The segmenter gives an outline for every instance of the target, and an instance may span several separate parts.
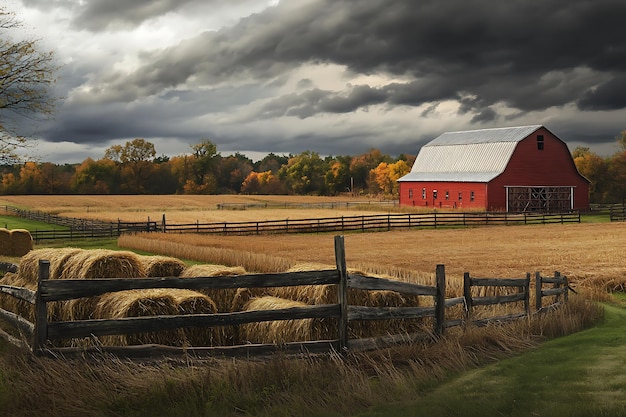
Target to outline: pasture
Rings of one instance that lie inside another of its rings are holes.
[[[547,275],[560,270],[580,293],[569,308],[563,309],[552,322],[539,318],[505,326],[491,326],[462,333],[454,331],[434,347],[420,344],[381,352],[347,357],[309,357],[295,361],[280,356],[266,361],[211,361],[207,364],[170,365],[166,363],[136,366],[123,362],[92,363],[79,361],[66,363],[45,359],[28,360],[0,343],[0,415],[3,403],[9,405],[9,415],[28,415],[46,412],[50,415],[106,415],[133,416],[162,414],[203,416],[216,415],[351,415],[380,404],[371,415],[389,415],[388,403],[423,397],[456,373],[536,347],[544,338],[562,335],[588,326],[597,316],[597,309],[584,302],[589,297],[608,300],[607,290],[622,290],[626,287],[624,249],[626,242],[626,223],[515,226],[498,226],[466,229],[397,231],[373,233],[350,233],[345,236],[347,266],[412,282],[432,284],[436,264],[445,264],[451,290],[461,289],[463,272],[470,271],[472,276],[518,278],[529,272],[540,271]],[[222,236],[162,234],[143,234],[121,237],[118,242],[120,248],[171,256],[187,260],[243,267],[248,271],[282,271],[298,265],[333,265],[333,233],[304,235]],[[342,215],[340,211],[327,209],[293,209],[216,210],[217,203],[265,200],[266,196],[158,196],[24,197],[3,197],[0,203],[65,215],[110,220],[133,220],[132,214],[143,220],[148,216],[191,216],[179,221],[205,220],[225,216],[221,221],[242,221],[294,217],[318,217]],[[550,410],[552,416],[560,413],[549,404],[541,410],[523,408],[530,412]],[[273,202],[290,201],[293,197],[275,196]],[[31,396],[34,391],[43,393],[37,399]],[[409,415],[405,408],[395,414]],[[438,415],[458,415],[451,412],[443,412]],[[308,196],[307,201],[321,201]]]

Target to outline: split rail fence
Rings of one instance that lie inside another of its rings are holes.
[[[581,223],[580,212],[556,213],[524,213],[518,214],[502,212],[446,212],[391,214],[383,214],[322,218],[290,219],[244,222],[174,223],[167,223],[165,214],[159,222],[149,219],[145,222],[100,222],[81,219],[72,219],[5,206],[5,210],[26,218],[66,226],[70,230],[35,230],[30,233],[36,242],[46,240],[58,239],[71,240],[78,239],[116,237],[125,233],[148,232],[236,235],[343,232],[354,231],[368,232],[373,231],[388,231],[398,229],[473,227],[495,225],[519,225],[561,223]]]
[[[35,315],[34,323],[12,312],[0,308],[0,317],[23,337],[15,337],[0,328],[0,335],[17,345],[30,349],[36,354],[63,355],[84,353],[89,351],[106,352],[125,357],[177,356],[182,355],[202,356],[209,355],[244,356],[279,352],[293,353],[302,352],[317,353],[330,351],[369,350],[414,340],[434,339],[443,334],[446,328],[474,323],[480,325],[495,321],[499,322],[529,316],[530,273],[523,279],[475,278],[465,275],[464,296],[446,300],[446,278],[444,265],[436,266],[436,282],[434,287],[348,273],[346,266],[343,236],[335,236],[336,269],[314,271],[199,278],[158,278],[49,280],[49,261],[41,260],[39,264],[39,278],[37,291],[0,284],[0,292],[34,305]],[[333,304],[286,308],[274,310],[244,311],[229,313],[177,315],[72,321],[49,321],[47,315],[47,303],[97,296],[105,293],[136,289],[170,288],[198,290],[208,288],[255,288],[306,285],[315,286],[328,284],[337,285],[337,303]],[[180,347],[159,345],[101,346],[90,348],[54,347],[52,342],[63,339],[132,334],[184,328],[208,328],[218,326],[236,326],[246,323],[302,319],[332,319],[337,323],[336,338],[328,340],[301,341],[282,344],[249,344],[234,346],[206,346]],[[424,318],[432,320],[432,330],[414,333],[355,339],[349,339],[349,329],[353,320],[398,320]],[[349,289],[372,291],[384,290],[431,298],[433,302],[421,307],[371,307],[347,304]],[[537,313],[555,307],[567,300],[569,288],[567,278],[555,273],[554,277],[542,277],[536,272]],[[523,312],[496,317],[473,318],[473,309],[477,306],[493,305],[524,301]],[[502,288],[518,287],[518,293],[511,295],[472,296],[472,289],[481,287]],[[465,318],[446,320],[446,309],[459,305],[465,305]],[[556,301],[545,307],[541,300],[547,296]],[[543,289],[544,283],[553,285],[548,289]]]

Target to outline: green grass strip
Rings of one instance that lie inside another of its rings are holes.
[[[383,416],[536,416],[626,416],[626,309],[615,306],[606,305],[604,322],[594,328],[544,343],[540,348],[486,367],[471,371],[443,384],[420,398],[400,404],[375,408],[358,416],[364,417]]]

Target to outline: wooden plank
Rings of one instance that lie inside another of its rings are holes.
[[[0,308],[0,318],[4,319],[10,324],[24,333],[30,338],[34,335],[34,324],[27,320],[21,316],[12,312]]]
[[[434,331],[436,335],[443,335],[445,328],[445,302],[446,284],[445,267],[441,264],[436,265],[436,285],[435,308],[435,316]]]
[[[465,297],[455,297],[457,298],[446,299],[445,304],[446,308],[448,308],[461,304],[465,304]]]
[[[38,355],[39,355],[46,344],[48,339],[47,307],[46,302],[41,295],[42,291],[41,290],[42,284],[48,280],[50,275],[50,262],[47,260],[39,260],[38,265],[38,288],[35,306],[35,324],[33,342],[33,352]]]
[[[350,288],[366,290],[384,290],[393,291],[413,295],[436,296],[436,287],[410,283],[395,280],[365,276],[360,274],[348,274],[348,287]]]
[[[541,295],[544,296],[557,296],[566,293],[568,290],[567,286],[562,288],[553,288],[541,291]]]
[[[36,298],[36,292],[25,288],[7,285],[0,285],[0,292],[2,293],[9,294],[19,299],[27,302],[34,305]]]
[[[566,281],[567,277],[563,276],[564,277],[542,277],[542,281],[543,283],[552,284],[564,284]]]
[[[0,338],[3,339],[17,347],[21,349],[30,350],[30,347],[27,342],[26,342],[11,335],[0,328]]]
[[[402,344],[408,344],[418,342],[422,342],[433,341],[432,336],[426,333],[413,333],[411,334],[400,334],[377,337],[357,339],[351,339],[349,342],[349,347],[350,351],[364,351],[375,350]]]
[[[168,277],[164,278],[112,278],[81,280],[48,280],[41,283],[40,294],[43,301],[60,301],[78,298],[95,296],[110,292],[137,289],[168,288],[200,290],[198,289],[213,288],[219,289],[234,288],[276,287],[286,286],[335,284],[339,282],[337,270],[322,270],[318,271],[295,272],[268,274],[255,274],[232,276],[181,278]]]
[[[343,236],[335,236],[334,241],[336,268],[339,273],[338,295],[339,311],[338,333],[339,337],[339,349],[342,354],[346,352],[348,348],[348,325],[349,321],[348,308],[348,301],[347,294],[348,278],[345,254],[345,245]]]
[[[48,338],[51,340],[86,337],[92,334],[96,336],[127,334],[149,332],[189,327],[207,327],[236,325],[245,323],[284,320],[291,320],[311,318],[326,318],[339,316],[339,304],[333,305],[320,305],[305,307],[297,307],[273,310],[263,310],[228,313],[135,317],[115,319],[102,319],[75,321],[52,322],[48,324]]]
[[[480,306],[500,304],[509,303],[514,302],[525,301],[526,295],[523,293],[516,293],[518,294],[504,295],[485,297],[473,297],[473,306]]]
[[[471,278],[469,272],[465,272],[463,279],[463,292],[466,305],[465,319],[469,322],[471,319],[472,315],[473,301],[471,293]]]
[[[537,311],[541,311],[542,307],[542,278],[539,272],[535,272],[535,291],[536,305],[536,309]]]
[[[15,264],[10,262],[0,262],[0,270],[5,272],[9,272],[16,273],[18,269],[18,265]]]
[[[470,282],[472,286],[491,286],[514,287],[524,287],[526,284],[526,278],[514,278],[510,279],[506,278],[471,278]]]
[[[183,360],[190,360],[211,357],[242,357],[259,356],[279,353],[290,354],[300,354],[323,353],[331,351],[338,351],[338,340],[323,340],[308,342],[292,342],[284,344],[252,344],[232,346],[198,347],[178,347],[152,344],[131,346],[103,346],[84,348],[49,348],[42,352],[52,357],[76,355],[80,356],[108,354],[131,359],[147,359],[157,357],[179,358]]]
[[[348,314],[349,320],[382,320],[405,319],[410,319],[426,317],[435,317],[435,307],[371,307],[350,305],[348,308]]]

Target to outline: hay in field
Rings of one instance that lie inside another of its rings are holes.
[[[10,233],[11,245],[12,251],[11,249],[12,256],[23,256],[30,252],[33,248],[33,240],[31,235],[29,231],[24,229],[13,229]]]
[[[328,325],[330,320],[326,319],[300,319],[298,320],[286,320],[266,322],[247,323],[240,326],[240,334],[243,341],[253,343],[263,343],[282,344],[292,342],[296,342],[316,340],[325,340],[336,337],[334,327]],[[268,296],[252,299],[245,307],[245,311],[262,310],[272,310],[297,307],[307,307],[305,303]]]
[[[184,315],[189,314],[213,314],[217,313],[217,307],[213,301],[208,296],[196,291],[180,289],[170,289],[169,294],[173,297],[178,309],[178,314]],[[185,345],[192,346],[215,346],[224,344],[226,340],[233,340],[232,329],[220,326],[207,328],[196,327],[182,328],[185,339]]]
[[[178,277],[185,270],[186,266],[184,262],[177,258],[166,256],[140,256],[139,257],[145,271],[146,277]]]
[[[61,277],[63,279],[87,279],[110,278],[127,278],[146,277],[145,270],[137,254],[129,251],[119,251],[100,249],[83,251],[74,255],[68,259]]]
[[[100,297],[94,309],[94,316],[99,319],[116,319],[130,317],[137,317],[167,315],[177,315],[179,311],[175,300],[168,289],[152,289],[150,290],[131,290],[105,294]],[[140,333],[124,335],[100,336],[100,340],[104,345],[111,346],[137,345],[144,344],[157,344],[179,346],[184,345],[184,335],[181,329],[173,329],[164,331]]]
[[[0,228],[0,255],[8,256],[12,256],[13,250],[12,251],[11,235],[10,230],[4,228]]]
[[[199,264],[188,267],[181,273],[180,277],[185,278],[211,277],[228,276],[234,276],[246,274],[244,267],[232,267],[220,265]],[[237,290],[236,288],[217,289],[209,288],[197,290],[206,295],[215,302],[220,313],[230,312]]]

